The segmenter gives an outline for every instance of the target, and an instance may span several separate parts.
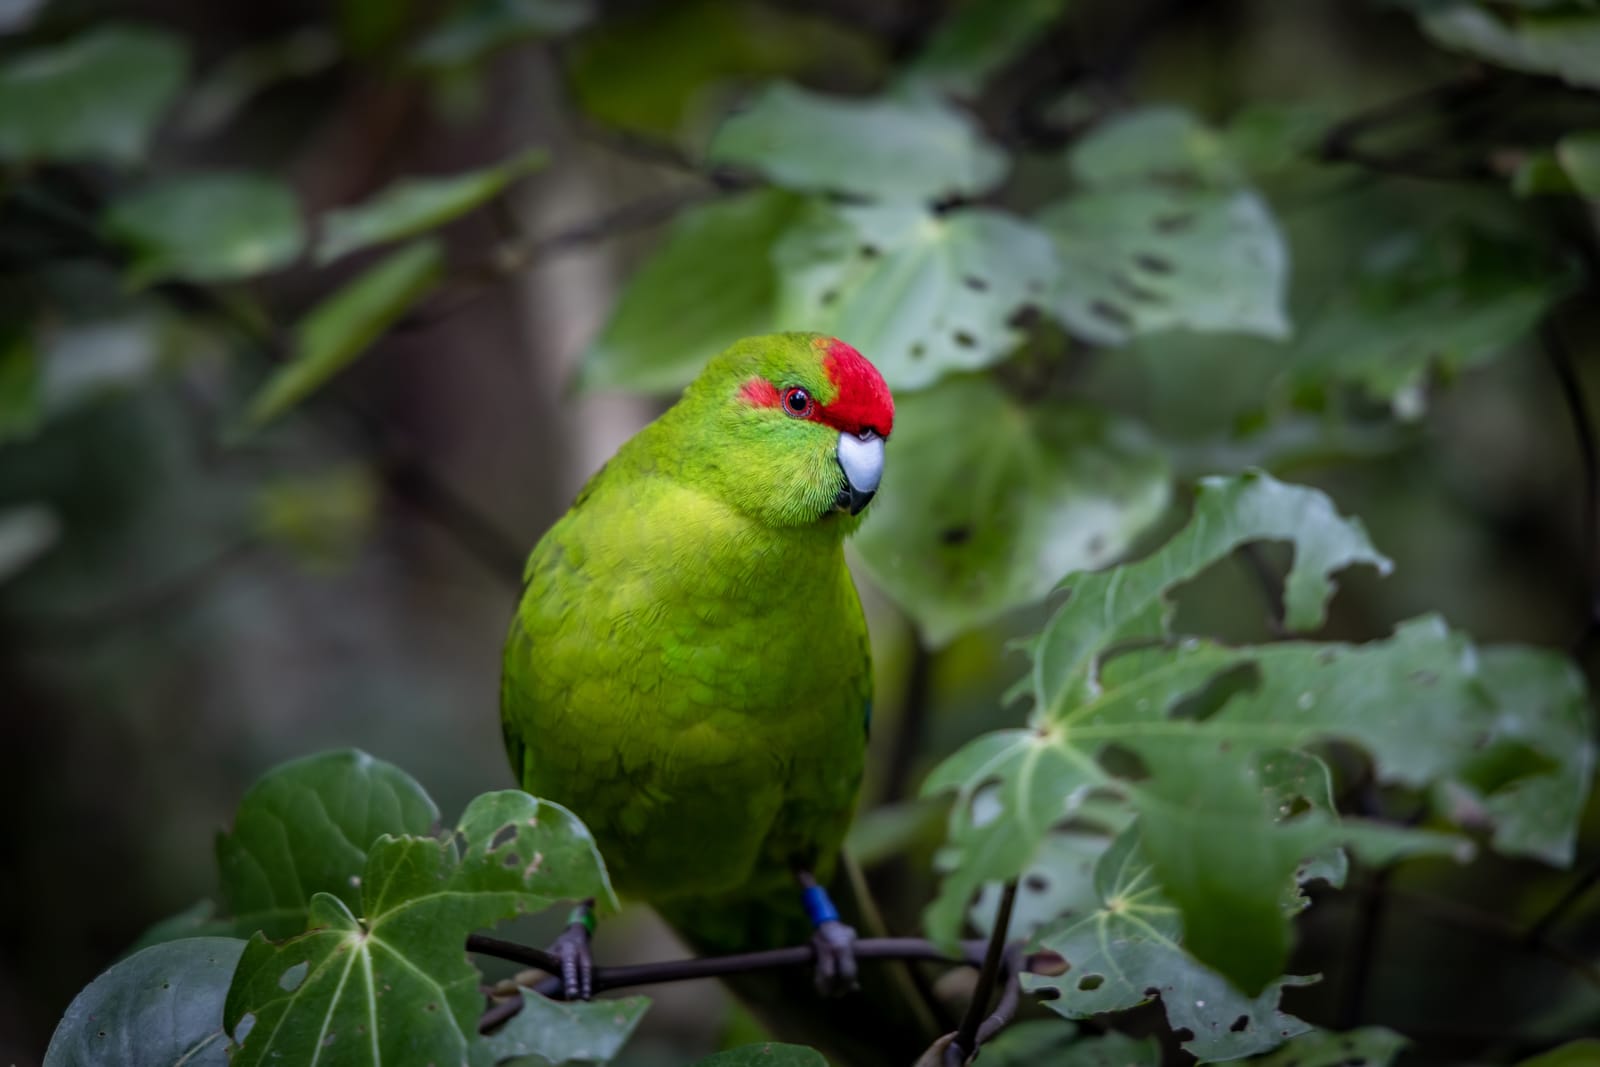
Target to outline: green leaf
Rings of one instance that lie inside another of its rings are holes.
[[[1498,742],[1487,746],[1464,770],[1466,784],[1476,787],[1476,799],[1493,828],[1493,847],[1504,854],[1529,856],[1554,865],[1569,866],[1575,855],[1577,830],[1596,765],[1589,698],[1583,679],[1569,657],[1550,651],[1517,647],[1493,647],[1480,650],[1479,678],[1499,710],[1496,722]]]
[[[739,338],[772,331],[779,278],[772,262],[772,246],[799,215],[805,202],[788,194],[771,190],[750,193],[685,211],[676,218],[663,241],[629,281],[602,332],[583,357],[580,384],[585,390],[619,388],[650,392],[672,392],[690,382],[708,360]]]
[[[323,219],[323,229],[315,257],[321,265],[357,250],[413,236],[435,228],[469,212],[501,194],[513,182],[546,166],[549,155],[542,149],[531,149],[490,167],[448,177],[406,178],[395,182],[362,204],[329,212]]]
[[[651,1004],[647,996],[585,1002],[558,1002],[523,989],[523,1008],[486,1041],[500,1065],[509,1062],[528,1067],[569,1064],[584,1065],[607,1063],[619,1053]]]
[[[0,338],[0,444],[30,435],[40,423],[43,411],[41,390],[42,370],[36,342],[30,331],[18,324]]]
[[[994,209],[974,208],[938,216],[908,203],[836,207],[817,203],[772,251],[781,279],[778,318],[780,328],[816,330],[838,336],[867,354],[895,390],[926,387],[952,371],[978,369],[1002,360],[1024,336],[1012,319],[1023,306],[1041,301],[1054,281],[1057,269],[1048,238],[1026,222]]]
[[[593,0],[465,0],[456,4],[442,22],[419,41],[412,51],[412,60],[422,68],[446,70],[471,66],[481,62],[496,51],[530,39],[566,34],[581,27],[594,16]]]
[[[1252,1061],[1255,1067],[1341,1067],[1352,1063],[1367,1067],[1387,1067],[1409,1042],[1407,1038],[1384,1027],[1372,1026],[1341,1033],[1315,1030],[1296,1036],[1269,1054]]]
[[[749,167],[784,187],[800,191],[844,192],[885,199],[926,200],[975,195],[995,187],[1004,177],[1009,164],[1004,154],[984,139],[975,123],[963,113],[930,96],[859,98],[830,97],[781,82],[771,84],[744,109],[726,120],[708,147],[708,162]]]
[[[1219,137],[1182,112],[1152,108],[1103,125],[1074,149],[1067,162],[1082,189],[1040,210],[1038,222],[1054,239],[1062,267],[1048,305],[1073,332],[1099,344],[1121,344],[1136,335],[1181,328],[1200,331],[1252,333],[1275,338],[1288,336],[1289,324],[1284,307],[1288,273],[1288,251],[1268,206],[1254,191],[1243,187]]]
[[[38,505],[26,505],[0,510],[0,582],[4,582],[21,572],[49,550],[59,538],[61,530],[60,523],[53,511]]]
[[[475,1031],[482,1004],[479,973],[463,953],[464,938],[472,931],[561,900],[599,897],[615,902],[599,854],[587,829],[567,809],[514,790],[481,795],[470,804],[455,833],[443,839],[384,836],[371,846],[360,882],[359,914],[331,892],[312,897],[307,932],[277,945],[258,933],[245,950],[226,1003],[224,1025],[239,1046],[232,1067],[269,1062],[312,1062],[326,1050],[341,1064],[492,1063],[494,1056]]]
[[[140,27],[101,26],[61,44],[17,54],[0,65],[0,159],[20,161],[103,162],[126,165],[140,160],[158,123],[186,77],[187,57],[181,41],[172,34]]]
[[[172,941],[149,947],[115,964],[91,983],[73,1000],[53,1035],[44,1060],[44,1067],[77,1067],[84,1064],[123,1064],[151,1067],[160,1064],[189,1067],[228,1067],[227,1044],[222,1027],[222,1005],[245,942],[229,938],[205,937]]]
[[[242,799],[232,831],[218,836],[217,851],[223,898],[242,937],[258,931],[277,939],[304,931],[311,900],[318,893],[332,894],[354,909],[362,901],[362,874],[368,866],[368,850],[382,835],[429,834],[438,822],[439,812],[423,788],[401,769],[354,749],[321,753],[282,764],[265,774]]]
[[[1133,565],[1067,579],[1070,596],[1028,648],[1034,665],[1024,688],[1035,698],[1030,727],[981,736],[935,769],[924,791],[959,790],[943,865],[949,872],[925,918],[935,939],[953,939],[971,894],[985,881],[1003,880],[1025,871],[1050,828],[1071,817],[1097,790],[1128,798],[1139,813],[1144,853],[1168,902],[1181,909],[1189,952],[1251,993],[1263,989],[1288,953],[1287,913],[1298,906],[1289,889],[1296,877],[1340,877],[1329,849],[1343,842],[1377,863],[1415,852],[1453,853],[1461,839],[1356,821],[1338,822],[1308,746],[1336,738],[1366,750],[1379,780],[1416,788],[1474,779],[1507,807],[1505,818],[1534,818],[1533,804],[1559,799],[1548,832],[1552,841],[1570,829],[1572,793],[1591,756],[1584,749],[1563,763],[1562,748],[1573,744],[1573,675],[1542,665],[1506,676],[1498,693],[1469,643],[1433,618],[1404,623],[1390,639],[1357,645],[1286,642],[1237,649],[1171,634],[1166,594],[1246,542],[1287,539],[1296,550],[1285,584],[1285,620],[1293,631],[1319,626],[1335,571],[1358,561],[1388,568],[1357,523],[1338,517],[1324,496],[1258,475],[1203,481],[1190,524],[1159,551]]]
[[[1165,461],[1135,429],[1098,409],[1062,404],[1027,406],[1007,395],[988,377],[961,377],[903,398],[897,406],[896,428],[888,443],[887,486],[853,542],[874,580],[914,619],[927,642],[939,647],[967,629],[990,622],[1011,609],[1043,599],[1062,574],[1106,565],[1125,552],[1136,535],[1164,512],[1169,491]]]
[[[965,97],[976,96],[990,77],[1012,60],[1063,14],[1068,0],[970,0],[957,8],[939,27],[903,75],[908,82],[927,85]]]
[[[1102,1034],[1080,1034],[1077,1027],[1060,1019],[1021,1021],[1008,1026],[982,1048],[983,1067],[1030,1067],[1047,1064],[1051,1067],[1161,1067],[1161,1044],[1155,1036],[1136,1038],[1113,1031]]]
[[[276,270],[298,258],[305,244],[304,228],[293,193],[281,181],[264,175],[239,173],[185,176],[163,180],[120,198],[107,209],[104,222],[108,235],[129,252],[128,280],[135,286],[172,278],[202,283],[233,281]]]
[[[1555,155],[1576,189],[1581,195],[1593,199],[1600,199],[1600,130],[1589,130],[1567,134],[1556,146]]]
[[[1201,1060],[1231,1059],[1269,1050],[1286,1038],[1310,1030],[1306,1023],[1277,1009],[1283,987],[1307,984],[1311,979],[1287,978],[1271,983],[1254,998],[1241,994],[1221,975],[1195,962],[1181,947],[1182,923],[1178,910],[1162,893],[1154,871],[1140,853],[1138,830],[1126,831],[1100,859],[1095,874],[1098,905],[1092,912],[1062,920],[1037,933],[1032,942],[1070,959],[1073,967],[1061,976],[1023,975],[1025,991],[1054,990],[1055,996],[1044,1003],[1066,1017],[1076,1019],[1129,1008],[1159,997],[1172,1029],[1188,1029],[1193,1035],[1182,1046]]]
[[[1547,13],[1524,11],[1508,13],[1505,17],[1475,3],[1461,2],[1430,5],[1417,13],[1423,29],[1439,44],[1507,67],[1539,73],[1555,75],[1576,86],[1600,87],[1600,13],[1576,11]]]
[[[1573,1041],[1541,1054],[1521,1061],[1518,1067],[1590,1067],[1600,1061],[1600,1040],[1591,1038]]]
[[[1420,415],[1426,378],[1434,366],[1452,372],[1493,359],[1532,331],[1549,307],[1569,290],[1574,278],[1547,267],[1540,249],[1503,239],[1463,223],[1397,234],[1372,244],[1348,280],[1324,299],[1291,353],[1291,379],[1297,384],[1318,384],[1332,380],[1354,383],[1376,397],[1389,401],[1399,415]]]
[[[292,361],[278,368],[253,397],[245,419],[248,427],[259,428],[293,407],[342,370],[434,287],[442,271],[443,247],[434,239],[424,239],[400,249],[353,280],[314,308],[295,328]]]
[[[808,1047],[774,1042],[763,1042],[720,1052],[697,1062],[693,1067],[827,1067],[827,1062],[820,1052]]]

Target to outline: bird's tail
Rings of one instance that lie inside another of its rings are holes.
[[[835,998],[824,998],[816,991],[810,970],[793,968],[740,975],[723,980],[734,994],[777,1039],[819,1047],[836,1067],[873,1067],[913,1063],[940,1034],[933,1008],[913,979],[907,963],[871,960],[860,963],[860,990]],[[805,944],[813,932],[797,889],[788,888],[751,896],[688,899],[659,905],[656,909],[698,955],[712,955]],[[862,938],[884,936],[884,928],[856,863],[843,855],[828,889],[843,921],[855,928]]]

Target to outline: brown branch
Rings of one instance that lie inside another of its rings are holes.
[[[982,967],[974,993],[955,1038],[945,1050],[944,1059],[947,1067],[958,1067],[972,1058],[980,1045],[979,1033],[986,1021],[986,1010],[1007,955],[1006,943],[1018,887],[1018,878],[1011,878],[1005,885],[988,942]],[[1002,1023],[990,1028],[991,1035],[999,1030]]]
[[[596,992],[635,986],[711,978],[775,969],[809,966],[815,962],[814,950],[810,943],[778,949],[623,966],[599,967],[594,970],[593,988]],[[962,942],[963,954],[955,957],[925,938],[873,938],[856,941],[853,951],[860,960],[916,960],[977,965],[983,942]],[[541,949],[476,934],[467,938],[467,951],[525,964],[558,974],[560,963],[553,955]]]

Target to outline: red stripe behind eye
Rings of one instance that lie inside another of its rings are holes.
[[[764,379],[756,377],[745,382],[740,391],[741,398],[755,406],[762,407],[773,407],[778,406],[780,399],[778,391],[772,383]]]
[[[892,430],[894,410],[892,396],[877,369],[854,348],[839,340],[825,339],[818,342],[819,347],[826,345],[823,366],[836,390],[835,401],[827,405],[816,404],[807,418],[845,432],[859,434],[868,428],[887,438]],[[746,402],[759,407],[779,407],[782,403],[782,394],[773,382],[754,376],[741,386],[739,395]]]

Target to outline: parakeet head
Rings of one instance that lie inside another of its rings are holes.
[[[792,526],[838,518],[849,528],[877,491],[883,468],[885,440],[893,429],[893,400],[878,370],[854,348],[837,339],[810,333],[787,333],[742,339],[711,361],[672,412],[684,432],[678,436],[693,454],[680,457],[713,491],[747,514],[771,525]]]

